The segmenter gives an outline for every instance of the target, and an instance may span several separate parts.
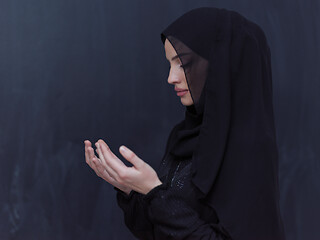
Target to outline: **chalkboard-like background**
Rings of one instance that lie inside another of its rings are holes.
[[[35,239],[53,240],[76,239],[80,240],[125,239],[135,239],[125,226],[122,213],[116,204],[115,193],[111,185],[98,178],[85,162],[83,140],[88,139],[94,142],[100,138],[104,139],[121,159],[118,149],[121,144],[128,146],[153,167],[157,166],[163,154],[167,136],[173,125],[183,118],[184,108],[167,81],[168,68],[159,34],[173,20],[194,7],[209,6],[221,7],[235,10],[259,24],[266,33],[272,52],[274,103],[280,159],[280,169],[281,210],[288,240],[320,240],[319,224],[320,220],[320,165],[319,161],[320,57],[320,2],[316,0],[269,0],[251,1],[247,0],[199,1],[181,0],[141,1],[135,0],[117,1],[95,0],[31,0],[27,1],[1,0],[0,5],[0,234],[0,239],[24,240]]]

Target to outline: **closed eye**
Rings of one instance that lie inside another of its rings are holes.
[[[192,61],[189,61],[189,62],[185,64],[181,64],[180,67],[185,68],[186,68],[190,66]]]

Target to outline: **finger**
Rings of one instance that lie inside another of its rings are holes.
[[[96,166],[96,167],[98,170],[101,178],[103,179],[114,186],[120,189],[121,191],[122,187],[124,187],[128,188],[128,186],[121,184],[116,180],[110,176],[108,172],[104,169],[101,163],[101,162],[96,161],[96,159],[95,158],[93,162]],[[129,186],[131,189],[133,188]]]
[[[118,159],[118,157],[112,152],[110,148],[106,143],[106,142],[101,139],[100,139],[96,142],[99,144],[105,147],[105,149],[109,150],[106,152],[108,154],[106,155],[109,159],[109,157],[114,157],[112,158]],[[121,162],[123,161],[118,160]]]
[[[92,147],[89,147],[88,149],[89,157],[90,155],[89,159],[90,157],[89,163],[90,161],[90,167],[94,170],[96,174],[100,177],[98,170],[96,168],[95,164],[93,163],[94,159],[93,161],[94,158],[97,162],[98,160],[99,159],[95,156],[94,151]]]
[[[95,155],[93,147],[88,147],[89,157],[90,160],[92,160],[92,158],[97,157],[95,158],[99,158]]]
[[[101,165],[101,161],[97,158],[95,156],[92,160],[92,164],[93,168],[91,168],[95,171],[96,175],[102,178],[103,178],[102,176],[102,172],[99,168],[99,165]]]
[[[139,169],[146,163],[138,157],[135,153],[128,148],[123,145],[119,148],[119,151],[125,159],[132,163],[135,168]]]
[[[88,164],[91,166],[89,167],[93,167],[92,163],[93,153],[92,155],[93,149],[91,146],[87,148],[88,162]]]
[[[85,145],[85,159],[87,164],[91,167],[91,163],[89,154],[88,149],[90,146],[91,148],[91,142],[87,140],[84,141]]]
[[[97,144],[97,148],[96,150],[100,158],[101,162],[101,164],[108,173],[114,180],[118,174],[110,167],[108,165],[106,162],[104,157],[99,146],[99,144]]]
[[[93,169],[97,176],[101,177],[96,165],[94,163],[93,159],[96,159],[96,161],[102,161],[98,158],[95,158],[94,150],[91,146],[91,142],[88,140],[86,140],[84,141],[85,145],[85,151],[86,161],[89,166]]]
[[[103,165],[102,162],[103,161],[97,161],[94,157],[93,162],[94,164],[101,177],[102,178],[107,181],[107,182],[112,183],[116,182],[114,178],[110,175]]]
[[[92,169],[92,165],[90,157],[89,149],[91,146],[91,142],[87,140],[85,142],[84,140],[85,146],[85,154],[86,162]]]
[[[97,146],[99,146],[101,152],[104,160],[108,166],[118,174],[123,172],[123,171],[127,169],[127,167],[117,156],[113,154],[111,150],[108,146],[103,140],[99,140],[97,144]]]

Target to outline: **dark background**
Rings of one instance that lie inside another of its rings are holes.
[[[167,81],[168,67],[159,33],[171,22],[190,9],[202,6],[212,6],[236,10],[262,27],[266,33],[272,53],[274,103],[280,159],[279,168],[281,199],[281,210],[288,240],[320,240],[320,165],[319,161],[320,83],[320,44],[320,0],[247,0],[195,1],[179,0],[143,1],[132,0],[120,1],[96,0],[31,0],[27,1],[0,0],[0,228],[0,239],[26,240],[33,239],[49,240],[76,239],[80,240],[125,239],[134,239],[124,224],[122,212],[117,205],[113,187],[97,177],[85,163],[83,140],[88,139],[94,142],[100,138],[104,139],[121,159],[118,149],[122,143],[155,168],[161,159],[169,132],[173,126],[184,117],[184,107]]]

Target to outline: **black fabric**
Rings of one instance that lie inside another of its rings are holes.
[[[192,106],[187,106],[187,110],[185,113],[185,120],[181,123],[178,125],[179,131],[176,133],[172,144],[170,144],[169,149],[170,153],[176,157],[182,160],[183,159],[187,159],[191,157],[193,153],[197,141],[197,137],[199,134],[200,129],[202,120],[202,116],[197,115],[195,111],[194,105],[190,105]]]
[[[272,80],[270,50],[264,33],[260,27],[234,11],[223,9],[203,7],[189,11],[168,26],[161,34],[162,41],[169,40],[178,54],[182,54],[180,59],[185,67],[185,73],[191,95],[195,106],[187,107],[185,120],[178,124],[179,128],[168,149],[173,155],[182,160],[192,156],[192,183],[197,191],[198,201],[203,201],[215,211],[220,221],[220,225],[235,240],[285,240],[279,205],[278,164],[278,154],[274,121],[272,93]]]
[[[212,240],[224,240],[229,239],[227,234],[220,225],[216,213],[208,206],[197,200],[197,192],[191,181],[192,157],[181,159],[169,153],[168,148],[172,144],[176,134],[182,126],[178,124],[173,129],[169,137],[166,152],[157,171],[159,177],[163,183],[154,188],[146,195],[133,191],[129,195],[114,187],[117,191],[117,202],[124,213],[125,224],[138,239],[145,240],[178,240],[182,239],[187,240],[203,239]]]

